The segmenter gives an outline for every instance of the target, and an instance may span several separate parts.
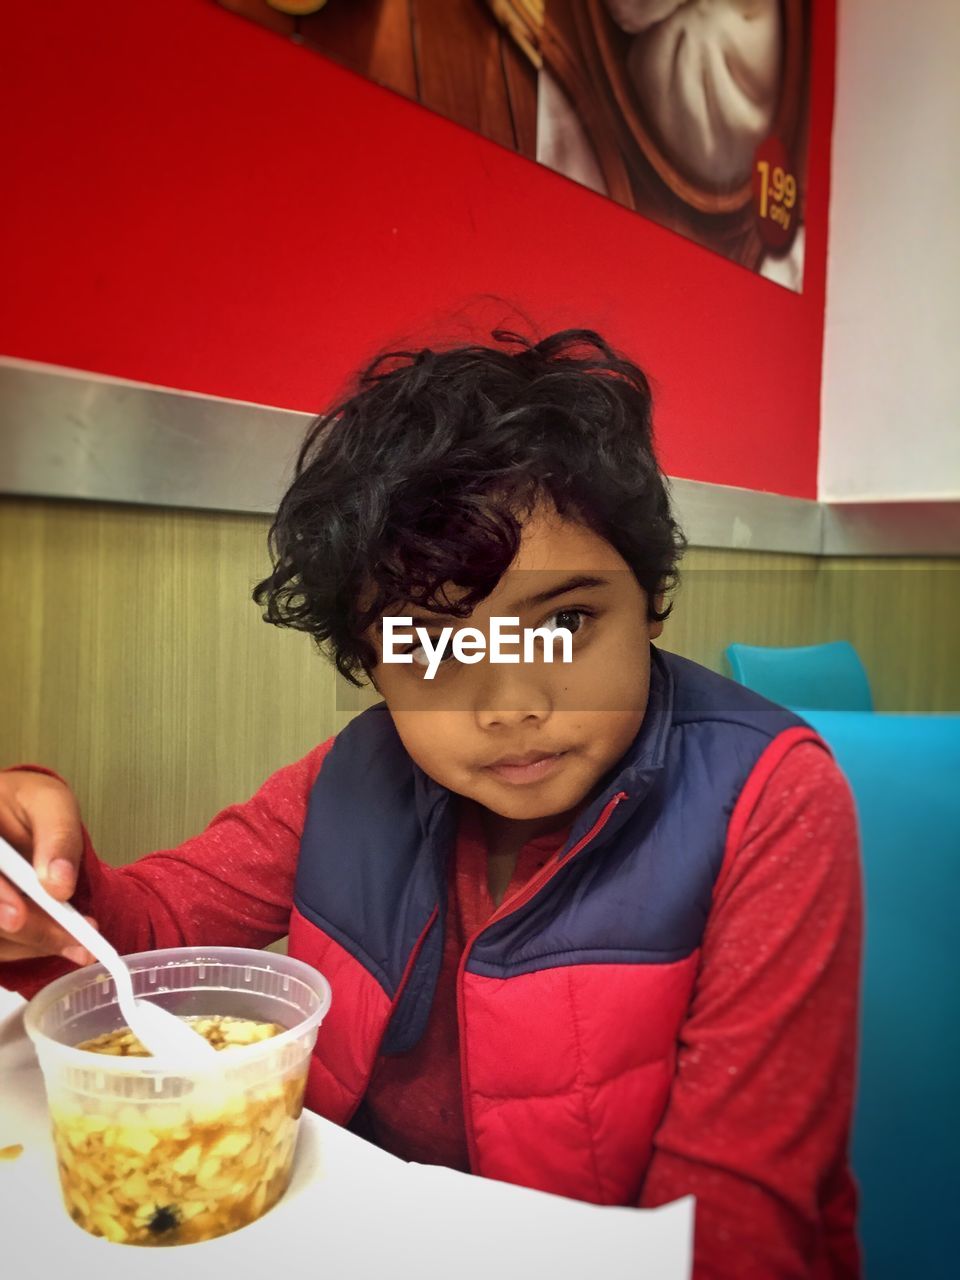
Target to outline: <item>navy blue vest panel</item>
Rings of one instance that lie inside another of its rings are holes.
[[[568,963],[669,963],[686,957],[700,945],[724,851],[727,826],[739,793],[763,751],[780,731],[804,724],[798,717],[690,661],[655,650],[651,673],[651,696],[644,722],[616,777],[592,808],[599,809],[620,790],[628,793],[596,840],[577,854],[526,908],[486,930],[473,949],[466,969],[489,977],[504,977]],[[578,841],[578,832],[573,832],[559,858]]]
[[[391,999],[399,986],[411,951],[438,902],[440,848],[416,801],[415,768],[395,730],[385,704],[379,704],[357,717],[338,735],[324,762],[310,796],[294,890],[294,904],[305,916],[331,934],[376,977]],[[450,829],[443,843],[451,842],[454,832]]]
[[[625,792],[603,829],[527,903],[482,933],[466,965],[471,973],[500,978],[578,963],[667,963],[689,956],[700,944],[724,850],[727,825],[739,793],[762,752],[779,732],[804,723],[787,711],[690,661],[653,649],[648,709],[636,738],[576,820],[559,859],[585,836],[613,796]],[[428,1019],[442,956],[446,861],[456,840],[457,798],[426,775],[407,755],[384,703],[357,716],[336,738],[311,792],[293,898],[300,912],[349,951],[394,998],[414,948],[439,907],[393,1017],[382,1051],[400,1053],[416,1044]]]

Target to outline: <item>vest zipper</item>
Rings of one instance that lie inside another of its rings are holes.
[[[563,867],[593,839],[606,824],[617,805],[629,795],[622,791],[611,798],[588,833],[556,864],[545,868],[519,891],[505,901],[491,917],[467,941],[459,964],[457,978],[457,1007],[462,1103],[471,1173],[475,1172],[477,1164],[472,1110],[469,1101],[469,1086],[465,1047],[465,1022],[463,992],[463,975],[473,945],[486,930],[522,907]]]

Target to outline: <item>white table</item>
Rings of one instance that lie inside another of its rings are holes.
[[[262,1219],[228,1236],[191,1246],[151,1249],[115,1245],[89,1235],[71,1221],[62,1204],[39,1066],[22,1026],[22,1000],[0,988],[0,1147],[22,1142],[25,1152],[13,1161],[0,1161],[0,1274],[15,1280],[231,1280],[241,1277],[259,1280],[348,1280],[382,1276],[384,1280],[526,1280],[545,1274],[552,1280],[691,1280],[693,1197],[656,1210],[596,1206],[434,1166],[405,1163],[313,1113],[304,1112],[291,1187],[281,1202]]]

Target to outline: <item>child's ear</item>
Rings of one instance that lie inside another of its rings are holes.
[[[648,628],[650,640],[659,638],[663,631],[664,627],[664,621],[651,621]],[[653,603],[653,612],[660,613],[664,610],[665,594],[661,591],[654,596]]]

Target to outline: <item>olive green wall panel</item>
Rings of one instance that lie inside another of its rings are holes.
[[[97,845],[112,861],[123,862],[146,850],[174,843],[201,828],[220,807],[250,795],[270,772],[295,759],[341,728],[361,704],[347,693],[337,707],[337,679],[306,636],[265,625],[249,596],[252,586],[268,565],[264,541],[268,522],[263,518],[112,506],[8,500],[0,503],[0,587],[6,607],[0,642],[0,762],[38,761],[60,771],[76,790]]]
[[[680,589],[662,641],[663,645],[729,675],[723,652],[730,641],[767,645],[803,645],[845,638],[855,645],[867,669],[878,711],[960,711],[960,560],[941,558],[868,558],[799,556],[691,548],[683,562]]]
[[[110,861],[125,862],[145,851],[174,844],[201,828],[221,806],[247,797],[267,775],[334,733],[377,696],[355,690],[337,677],[306,636],[265,626],[250,598],[251,587],[267,568],[266,517],[10,498],[0,501],[0,587],[5,608],[0,641],[0,763],[39,762],[61,771],[75,789],[96,845]],[[686,557],[683,581],[662,644],[721,671],[723,648],[732,640],[781,645],[849,637],[863,654],[881,710],[960,710],[958,562],[947,561],[858,561],[694,548]]]

